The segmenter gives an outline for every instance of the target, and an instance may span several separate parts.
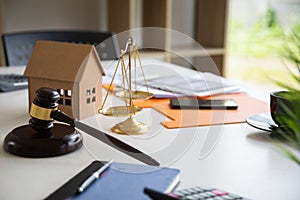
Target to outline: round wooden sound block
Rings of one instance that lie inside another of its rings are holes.
[[[18,127],[11,131],[6,137],[4,141],[4,149],[8,152],[19,156],[36,158],[57,156],[69,153],[78,149],[83,145],[82,140],[82,135],[75,128],[68,125],[60,124],[54,124],[54,128],[51,128],[49,132],[39,132],[35,130],[30,126],[26,125]]]

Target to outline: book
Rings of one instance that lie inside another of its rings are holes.
[[[51,194],[46,198],[47,200],[56,199],[66,199],[87,200],[98,199],[113,200],[117,199],[144,200],[142,199],[149,200],[150,198],[143,192],[145,187],[153,189],[164,193],[171,192],[179,182],[179,178],[180,170],[172,168],[154,166],[138,164],[121,163],[113,162],[104,174],[87,188],[84,192],[78,194],[77,189],[89,176],[103,165],[103,163],[99,161],[95,161]]]

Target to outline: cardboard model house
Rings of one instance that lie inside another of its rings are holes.
[[[57,90],[60,95],[59,105],[58,108],[69,115],[78,119],[82,119],[96,114],[101,105],[102,89],[102,75],[104,75],[103,68],[98,55],[93,45],[77,44],[60,42],[46,41],[37,41],[24,73],[25,76],[28,77],[29,109],[33,100],[35,97],[35,91],[41,87],[48,87]]]

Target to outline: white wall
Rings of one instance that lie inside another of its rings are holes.
[[[106,18],[106,0],[33,0],[2,0],[3,12],[2,14],[3,18],[3,32],[8,32],[32,30],[51,29],[75,29],[98,30],[102,30],[106,29],[106,20],[102,18]]]

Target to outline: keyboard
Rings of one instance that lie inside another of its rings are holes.
[[[6,92],[13,91],[17,90],[24,89],[28,88],[28,82],[27,78],[21,75],[17,74],[0,74],[0,92]]]
[[[243,197],[239,195],[221,190],[213,187],[201,186],[195,186],[197,187],[193,187],[185,189],[178,190],[168,194],[164,194],[151,189],[147,188],[144,190],[145,194],[146,194],[154,200],[250,200],[250,199]]]

